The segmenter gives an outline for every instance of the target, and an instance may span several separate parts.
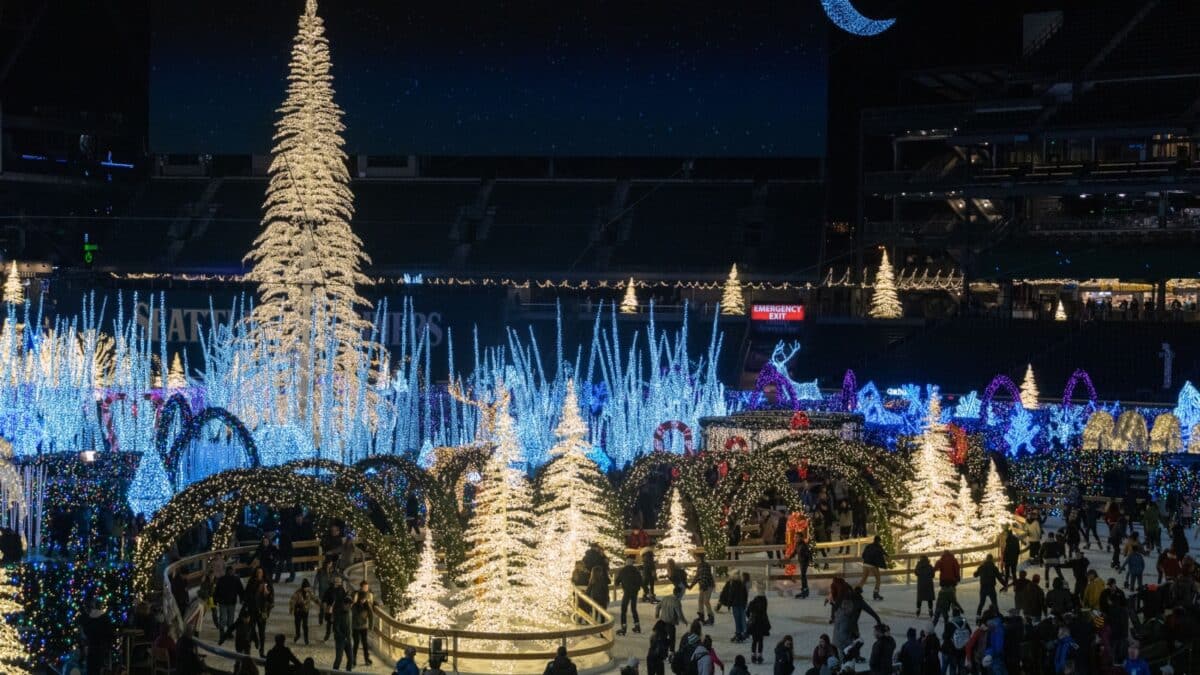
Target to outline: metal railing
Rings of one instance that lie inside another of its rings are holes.
[[[580,673],[603,672],[612,668],[613,662],[611,654],[615,641],[615,628],[613,615],[576,588],[573,592],[573,618],[582,625],[578,628],[548,631],[510,632],[488,632],[433,628],[404,623],[393,617],[386,607],[377,602],[374,607],[374,624],[371,635],[376,653],[398,659],[407,647],[413,647],[418,654],[429,656],[434,638],[442,639],[450,668],[453,673],[496,672],[485,668],[490,664],[509,662],[512,669],[508,672],[523,672],[522,663],[534,668],[527,672],[541,673],[545,663],[553,659],[559,646],[566,647],[572,659],[578,663]],[[347,575],[357,574],[365,580],[370,560],[347,567]],[[513,650],[487,649],[490,644],[512,646]],[[485,669],[472,672],[470,662],[479,662]],[[529,649],[519,649],[526,644]]]
[[[204,572],[204,566],[217,557],[226,558],[228,567],[238,570],[250,568],[238,558],[257,550],[259,544],[250,544],[191,555],[167,565],[162,573],[162,606],[164,617],[180,632],[187,627],[187,618],[183,614],[183,610],[178,607],[170,590],[170,576],[177,570],[184,570],[184,577],[189,589],[197,585]],[[221,671],[210,663],[206,664],[210,670],[233,673],[233,664],[249,656],[259,668],[265,667],[265,659],[241,653],[212,644],[196,637],[194,642],[205,654],[230,663],[228,671]],[[319,563],[322,559],[319,542],[315,540],[306,540],[294,543],[294,549],[316,549],[316,555],[294,556],[290,559],[294,564]],[[344,675],[350,672],[318,667],[318,673],[330,675]],[[200,622],[204,619],[201,610]]]

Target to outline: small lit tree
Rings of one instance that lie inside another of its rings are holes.
[[[632,276],[627,284],[625,294],[619,308],[620,313],[625,314],[636,314],[638,307],[638,302],[636,294],[634,278],[633,280]]]
[[[619,556],[622,550],[607,493],[607,480],[586,453],[592,448],[587,440],[588,428],[582,416],[573,381],[569,379],[558,426],[556,430],[557,442],[548,452],[552,458],[540,480],[537,512],[539,537],[538,568],[546,571],[552,585],[541,594],[550,612],[569,609],[572,596],[571,575],[575,561],[580,560],[591,543],[596,543],[611,556]]]
[[[952,516],[954,527],[955,544],[960,544],[967,540],[979,540],[981,536],[980,530],[982,524],[980,520],[978,507],[972,497],[970,488],[967,481],[964,477],[960,477]]]
[[[695,561],[693,550],[694,545],[691,533],[687,530],[687,520],[679,489],[672,489],[668,518],[668,525],[666,534],[657,543],[656,559],[661,563],[673,559],[677,563],[690,563]]]
[[[498,394],[503,397],[496,414],[493,438],[496,448],[486,464],[479,483],[474,514],[465,536],[468,550],[460,582],[462,586],[456,607],[462,615],[472,614],[470,629],[483,632],[500,632],[531,622],[528,607],[536,605],[537,596],[549,583],[546,570],[537,569],[534,540],[537,536],[532,511],[532,492],[523,471],[513,466],[523,460],[523,453],[506,395]]]
[[[24,290],[18,272],[17,261],[12,260],[4,286],[4,301],[9,304],[20,305],[24,303]]]
[[[957,495],[952,485],[958,482],[958,476],[950,460],[951,442],[947,433],[941,429],[939,424],[930,419],[926,430],[920,438],[920,444],[911,461],[914,465],[913,478],[907,483],[911,499],[905,511],[913,516],[903,524],[908,530],[905,536],[905,550],[921,552],[937,551],[958,541],[957,524],[954,514],[957,501]],[[935,405],[930,405],[930,418],[935,413]]]
[[[1003,528],[1012,524],[1013,520],[1008,498],[994,461],[989,461],[987,477],[979,509],[980,513],[979,524],[983,529],[983,533],[988,541],[995,539],[1002,532]]]
[[[179,353],[177,352],[173,355],[167,380],[167,388],[170,390],[178,390],[187,388],[188,384],[188,379]]]
[[[401,622],[436,629],[449,629],[452,623],[448,620],[448,609],[443,602],[448,593],[437,568],[436,555],[430,528],[426,527],[424,538],[424,544],[415,576],[406,589],[407,604],[397,617]]]
[[[891,319],[900,318],[904,312],[899,300],[892,266],[885,249],[876,275],[869,314],[872,318],[883,319]]]
[[[1067,317],[1063,303],[1061,299],[1057,300],[1057,304],[1054,316],[1054,321],[1066,321]]]
[[[1027,365],[1027,369],[1024,376],[1024,379],[1020,387],[1020,402],[1023,407],[1028,410],[1033,410],[1038,408],[1039,404],[1039,393],[1031,363]]]
[[[721,303],[721,314],[728,316],[745,316],[745,306],[742,286],[738,276],[738,272],[736,264],[734,264],[724,285]]]

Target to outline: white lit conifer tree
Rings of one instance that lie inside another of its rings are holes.
[[[4,297],[4,301],[9,304],[20,305],[24,303],[24,290],[18,272],[17,262],[13,260],[10,266],[3,289]]]
[[[1039,394],[1033,370],[1031,364],[1027,364],[1027,369],[1024,376],[1024,379],[1020,386],[1020,402],[1023,407],[1028,410],[1033,410],[1039,408]]]
[[[1061,299],[1057,300],[1057,304],[1054,316],[1054,321],[1066,321],[1067,317],[1063,303]]]
[[[537,508],[539,541],[539,568],[546,570],[553,587],[542,594],[551,609],[569,607],[572,595],[571,575],[574,563],[582,558],[590,543],[596,543],[610,555],[620,555],[622,550],[606,494],[607,481],[594,462],[585,453],[592,448],[587,440],[588,427],[581,414],[573,380],[568,382],[559,424],[556,429],[557,443],[548,451],[552,459],[547,466],[539,484],[540,501]]]
[[[619,309],[620,313],[625,314],[633,314],[637,312],[638,306],[634,279],[631,277],[627,284],[625,294],[620,304]]]
[[[403,623],[438,629],[451,628],[451,622],[448,617],[448,610],[443,601],[447,596],[447,590],[437,569],[436,554],[430,528],[426,527],[423,547],[416,573],[406,589],[407,605],[398,615],[398,619]]]
[[[979,523],[983,530],[982,534],[990,541],[998,537],[1005,526],[1011,525],[1013,521],[1008,497],[993,460],[988,462],[988,471],[985,485],[980,505],[980,518]]]
[[[536,597],[548,584],[545,570],[537,570],[534,538],[540,536],[535,528],[532,510],[532,491],[522,470],[513,466],[523,455],[514,421],[505,398],[496,413],[493,442],[497,445],[483,472],[479,483],[474,513],[465,536],[468,550],[460,582],[463,587],[455,607],[461,613],[474,615],[469,625],[473,631],[498,632],[532,621],[528,608],[535,605]]]
[[[355,287],[372,283],[360,270],[369,260],[349,224],[354,212],[342,136],[342,112],[333,99],[330,54],[322,19],[316,15],[317,0],[307,0],[293,45],[286,98],[279,109],[261,232],[246,260],[254,265],[246,278],[257,283],[260,299],[253,312],[258,340],[280,356],[297,361],[305,376],[319,382],[320,373],[330,367],[344,380],[356,376],[363,331],[370,326],[357,311],[370,306]],[[333,326],[332,336],[314,335],[314,316],[321,327]],[[326,353],[329,344],[336,344],[336,354]]]
[[[981,538],[982,523],[978,518],[979,513],[977,505],[972,497],[970,488],[965,478],[960,478],[956,498],[956,504],[952,514],[954,522],[954,533],[957,539],[955,543],[960,544],[965,540],[976,540]]]
[[[905,538],[905,550],[916,552],[935,552],[957,541],[956,526],[954,514],[957,497],[953,484],[959,481],[950,459],[951,442],[948,435],[938,423],[931,420],[920,440],[920,448],[913,454],[914,476],[908,483],[910,501],[905,510],[911,517],[903,525],[908,528]]]
[[[893,269],[888,257],[885,249],[875,277],[874,286],[869,314],[872,318],[885,319],[900,318],[904,312],[898,296]]]
[[[8,675],[28,675],[33,672],[29,667],[29,655],[23,647],[24,642],[16,625],[16,615],[28,610],[19,600],[17,585],[10,583],[7,574],[0,584],[0,667],[0,671]]]
[[[694,556],[693,552],[694,544],[691,534],[687,528],[687,520],[679,489],[672,489],[668,515],[667,532],[656,544],[655,558],[662,564],[672,559],[679,563],[687,563],[694,562]]]
[[[745,306],[742,286],[738,276],[738,271],[735,263],[724,285],[721,303],[721,314],[728,316],[745,316]]]
[[[188,384],[186,373],[183,366],[180,355],[177,351],[173,356],[167,378],[167,388],[170,390],[177,390],[186,388]]]

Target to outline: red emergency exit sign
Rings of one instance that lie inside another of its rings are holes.
[[[751,319],[754,321],[781,321],[785,322],[796,321],[803,321],[805,317],[805,310],[803,305],[754,304],[752,307]]]

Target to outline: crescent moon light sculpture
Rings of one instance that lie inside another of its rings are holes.
[[[894,18],[875,20],[862,15],[853,5],[850,0],[821,0],[823,8],[831,21],[841,29],[852,34],[867,37],[878,35],[891,27],[895,22]]]

